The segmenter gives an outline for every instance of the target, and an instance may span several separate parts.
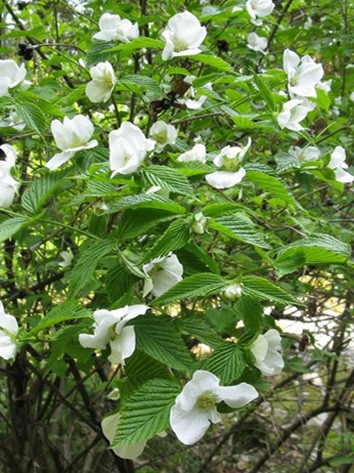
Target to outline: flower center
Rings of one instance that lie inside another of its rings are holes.
[[[215,409],[215,406],[218,401],[218,397],[213,393],[210,391],[206,391],[197,398],[196,405],[199,410],[207,412],[211,411]]]
[[[167,142],[167,130],[163,130],[161,131],[155,135],[155,139],[158,143],[162,143],[163,144]]]
[[[233,158],[223,157],[223,162],[224,168],[228,171],[232,172],[236,172],[238,170],[239,166],[239,161],[237,157]]]
[[[291,78],[290,81],[290,85],[293,87],[297,85],[299,77],[298,79],[298,76],[295,76]]]
[[[179,38],[175,40],[174,44],[174,48],[175,52],[179,52],[184,51],[188,49],[188,46],[185,40],[183,39]]]

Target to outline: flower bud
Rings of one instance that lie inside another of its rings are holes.
[[[203,214],[202,212],[197,212],[194,217],[194,219],[193,223],[191,227],[192,231],[197,234],[201,234],[205,233],[206,228],[207,224],[207,219]]]
[[[241,297],[242,293],[242,289],[240,284],[232,284],[227,287],[224,292],[224,296],[228,299],[232,301],[234,301]]]

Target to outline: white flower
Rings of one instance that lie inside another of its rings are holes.
[[[354,176],[343,170],[349,168],[345,161],[346,159],[346,154],[345,149],[341,146],[337,146],[331,154],[331,158],[328,167],[334,171],[336,180],[343,183],[352,183],[354,180]]]
[[[119,15],[113,15],[109,13],[104,13],[101,17],[99,21],[100,32],[94,34],[93,38],[104,41],[120,41],[124,43],[127,43],[134,39],[139,38],[139,31],[137,23],[133,24],[130,20],[126,19],[121,19]]]
[[[167,60],[177,56],[187,56],[199,54],[201,51],[199,47],[206,37],[206,28],[202,27],[197,17],[187,11],[175,15],[168,21],[168,25],[162,33],[162,38],[165,40],[166,44],[162,54],[162,59]]]
[[[325,81],[323,81],[319,82],[316,86],[316,88],[323,90],[326,94],[327,93],[331,91],[332,79]]]
[[[132,355],[135,349],[136,342],[135,337],[135,331],[133,326],[125,326],[127,322],[141,315],[145,314],[149,307],[145,305],[133,305],[110,311],[105,309],[94,311],[93,316],[95,321],[93,325],[94,329],[94,334],[79,334],[79,343],[85,348],[103,349],[109,344],[111,349],[111,353],[108,359],[113,363],[124,365],[124,360]]]
[[[168,256],[154,259],[149,263],[143,266],[143,271],[146,276],[143,291],[143,297],[144,297],[151,292],[154,296],[158,297],[167,291],[177,283],[182,280],[183,271],[183,267],[175,254],[169,254]]]
[[[321,154],[320,150],[317,147],[313,146],[309,146],[303,149],[302,149],[298,147],[290,147],[288,151],[289,155],[301,161],[315,161],[319,159]]]
[[[90,69],[90,74],[93,80],[89,82],[86,86],[86,94],[91,102],[97,103],[102,101],[105,102],[109,99],[115,87],[116,79],[112,65],[106,61],[98,64]]]
[[[232,301],[234,301],[241,297],[242,295],[242,288],[240,284],[233,284],[231,285],[230,285],[225,289],[224,294],[226,298]]]
[[[243,383],[233,386],[222,387],[218,378],[209,371],[199,370],[194,373],[192,380],[185,385],[182,391],[177,397],[175,403],[170,412],[170,425],[179,440],[186,445],[191,445],[201,439],[211,424],[220,422],[221,418],[220,414],[217,412],[216,405],[222,401],[232,408],[240,408],[257,398],[258,394],[254,387],[247,383]]]
[[[246,4],[246,8],[248,12],[252,19],[252,20],[256,20],[254,23],[258,25],[263,23],[258,21],[257,21],[257,17],[259,17],[263,18],[271,14],[275,6],[272,0],[247,0]]]
[[[56,145],[62,152],[55,155],[45,166],[51,170],[55,170],[68,161],[73,157],[75,153],[81,150],[90,149],[96,147],[98,144],[97,140],[90,140],[94,131],[94,127],[91,121],[86,116],[78,115],[71,119],[64,117],[63,123],[56,119],[51,124],[51,129]]]
[[[286,128],[294,131],[298,131],[303,130],[303,127],[299,124],[307,115],[309,111],[307,106],[303,102],[302,100],[297,99],[293,99],[283,104],[283,108],[281,112],[277,115],[277,121],[281,129]]]
[[[136,444],[120,447],[115,447],[112,449],[115,454],[120,457],[126,459],[134,460],[141,455],[146,445],[147,441],[146,440]],[[112,443],[115,437],[116,432],[120,419],[120,413],[108,416],[102,420],[101,425],[103,433],[110,443]]]
[[[69,247],[68,251],[64,251],[60,252],[60,255],[63,260],[63,261],[58,264],[59,266],[63,268],[67,268],[71,266],[74,256],[71,249]]]
[[[25,122],[19,117],[15,111],[10,111],[9,113],[4,116],[3,117],[1,121],[0,119],[0,127],[10,127],[15,129],[19,131],[22,131],[26,126]]]
[[[16,159],[17,157],[17,153],[11,145],[4,144],[0,146],[0,150],[5,154],[5,161],[0,161],[0,208],[8,208],[11,206],[20,185],[20,183],[13,178],[11,174],[11,168],[15,166]]]
[[[194,220],[191,227],[192,231],[197,234],[204,234],[207,226],[208,219],[204,216],[202,212],[197,212],[194,216]]]
[[[270,376],[279,374],[282,370],[284,366],[284,362],[282,356],[278,351],[281,347],[281,338],[278,331],[274,329],[270,329],[263,335],[259,335],[255,342],[251,345],[250,349],[256,360],[255,365],[262,373],[263,375]]]
[[[198,161],[202,163],[206,163],[206,148],[204,144],[196,144],[192,149],[186,152],[181,154],[177,159],[178,162],[187,162]]]
[[[316,97],[316,92],[315,87],[319,84],[324,73],[322,65],[317,63],[308,55],[307,55],[300,59],[296,53],[286,48],[283,55],[283,67],[288,76],[288,88],[290,93],[300,96],[307,97]]]
[[[208,184],[217,189],[224,189],[232,187],[242,181],[246,174],[246,171],[240,165],[244,157],[251,145],[251,138],[249,138],[246,146],[242,148],[238,146],[233,147],[229,146],[224,147],[218,155],[214,158],[213,162],[217,167],[225,169],[223,171],[219,171],[206,175],[205,177]]]
[[[15,358],[16,354],[16,339],[19,328],[16,318],[14,316],[6,314],[3,305],[0,300],[0,357],[6,360],[10,359]]]
[[[154,123],[151,128],[149,136],[156,141],[156,145],[155,152],[161,152],[167,145],[175,143],[178,135],[176,128],[172,125],[170,125],[165,122],[161,120]]]
[[[349,97],[352,102],[354,102],[354,91],[352,92],[351,93]]]
[[[247,47],[255,51],[261,52],[265,53],[263,52],[267,49],[268,43],[268,41],[266,37],[262,37],[257,35],[256,33],[252,32],[247,37],[247,43],[248,41]]]
[[[110,161],[110,167],[113,172],[112,177],[117,174],[130,174],[136,171],[142,163],[148,151],[154,150],[155,140],[147,139],[141,130],[136,126],[129,122],[124,122],[119,129],[110,132],[109,137]]]
[[[14,60],[0,60],[0,97],[4,96],[8,94],[8,90],[13,88],[21,83],[25,78],[27,73],[24,63],[19,68]]]

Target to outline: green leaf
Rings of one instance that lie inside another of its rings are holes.
[[[121,417],[112,446],[116,447],[134,444],[151,438],[169,428],[169,418],[170,410],[175,400],[181,389],[174,381],[166,379],[152,379],[139,388],[123,402],[120,412]]]
[[[164,210],[176,214],[181,214],[185,213],[185,209],[180,205],[169,199],[158,195],[150,194],[139,194],[135,195],[123,197],[117,201],[113,202],[109,209],[108,213],[115,213],[127,209],[143,208],[148,209],[155,209]]]
[[[242,291],[244,295],[250,296],[260,300],[267,300],[280,303],[284,305],[291,304],[299,305],[299,301],[294,297],[290,294],[280,287],[263,278],[256,276],[243,276],[241,280]]]
[[[251,220],[243,213],[234,213],[221,216],[210,223],[210,227],[222,233],[230,238],[248,243],[252,245],[268,249],[272,247],[267,243],[263,234]]]
[[[261,172],[253,170],[247,169],[247,166],[245,166],[246,172],[246,180],[252,183],[271,194],[276,196],[280,198],[287,204],[291,206],[299,206],[290,192],[282,183],[279,179],[268,174]]]
[[[245,368],[246,364],[244,359],[243,352],[235,343],[229,342],[220,347],[216,348],[212,355],[206,359],[206,361],[202,364],[202,368],[215,374],[220,380],[222,384],[230,384],[237,380],[242,374]]]
[[[204,343],[213,348],[217,347],[224,342],[223,340],[215,331],[204,319],[202,316],[196,315],[192,315],[184,318],[182,322],[183,328],[191,335],[201,342]]]
[[[154,227],[160,223],[175,217],[171,213],[164,210],[154,209],[149,209],[148,213],[145,209],[137,209],[133,210],[129,210],[125,211],[118,223],[117,237],[121,240],[126,241],[146,233],[150,229]]]
[[[184,195],[193,195],[193,189],[188,180],[179,170],[170,167],[154,165],[140,171],[144,180],[150,185],[156,185],[162,188],[174,193],[178,193]]]
[[[323,234],[318,234],[302,239],[298,240],[282,248],[278,253],[276,264],[280,275],[287,274],[304,265],[329,264],[342,264],[348,261],[351,254],[351,246],[329,235]]]
[[[44,176],[39,179],[33,181],[30,187],[26,190],[21,199],[21,203],[24,208],[30,212],[35,213],[41,210],[46,201],[50,198],[64,181],[64,178],[66,174],[66,171],[60,171],[58,172],[51,172]]]
[[[245,326],[247,330],[259,330],[262,324],[263,320],[263,309],[261,305],[257,300],[252,297],[247,296],[243,296],[236,302],[236,311],[240,317],[244,322]]]
[[[43,135],[46,130],[46,119],[41,109],[36,104],[27,102],[23,103],[15,102],[15,110],[19,117],[23,119],[23,120],[30,129],[36,130],[39,134]]]
[[[229,285],[230,283],[218,275],[210,273],[199,273],[201,274],[196,274],[182,280],[162,295],[153,301],[151,305],[164,305],[169,303],[186,299],[194,299],[200,297],[205,297],[219,293]]]
[[[36,326],[30,333],[37,333],[40,331],[53,326],[61,322],[84,318],[91,317],[91,311],[87,309],[80,305],[77,301],[68,299],[64,302],[58,305],[51,310]]]
[[[0,242],[2,242],[10,238],[14,235],[22,228],[28,225],[31,221],[31,220],[25,217],[13,217],[15,218],[10,218],[5,220],[0,223]]]
[[[189,237],[190,224],[189,221],[183,220],[176,220],[170,224],[170,225],[161,237],[148,252],[144,260],[146,262],[150,261],[150,260],[155,258],[164,256],[171,252],[183,247],[187,244]]]
[[[147,37],[142,36],[135,39],[128,43],[118,45],[113,47],[108,50],[111,52],[116,52],[121,51],[127,53],[131,53],[131,52],[145,48],[162,48],[166,45],[163,41]]]
[[[131,286],[139,279],[128,271],[124,265],[120,263],[115,264],[107,273],[105,277],[105,283],[108,297],[110,301],[115,302],[126,293],[130,290]]]
[[[185,345],[181,335],[177,330],[176,326],[172,318],[168,316],[158,316],[146,315],[135,320],[134,325],[137,342],[137,347],[142,351],[153,358],[178,370],[189,372],[193,366],[193,360]]]
[[[222,59],[221,58],[209,55],[201,54],[199,54],[194,56],[190,56],[190,59],[193,60],[200,62],[218,70],[225,72],[233,73],[234,71],[232,67],[227,62]]]
[[[97,265],[101,259],[103,257],[112,251],[115,245],[113,241],[107,240],[95,241],[86,246],[79,258],[78,261],[70,273],[69,278],[69,294],[71,298],[79,294],[92,279]]]
[[[273,96],[271,91],[265,83],[260,75],[254,75],[254,80],[262,98],[265,100],[269,108],[273,111],[275,107]]]

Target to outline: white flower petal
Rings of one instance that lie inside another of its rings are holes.
[[[229,406],[233,408],[239,408],[244,406],[252,401],[258,397],[258,393],[255,388],[251,385],[247,383],[241,383],[238,385],[225,387],[219,386],[217,393],[224,402]]]
[[[217,189],[224,189],[232,187],[237,184],[240,183],[245,176],[247,172],[242,168],[241,168],[236,172],[219,171],[206,175],[205,178],[209,185]]]
[[[193,410],[188,413],[175,404],[172,408],[170,414],[170,425],[179,440],[186,445],[192,445],[201,439],[207,430],[210,424],[208,417],[208,413]]]

